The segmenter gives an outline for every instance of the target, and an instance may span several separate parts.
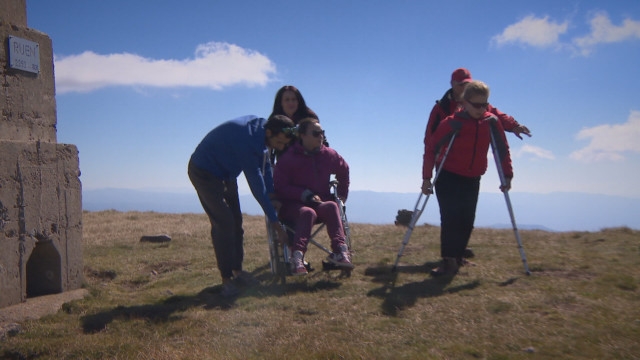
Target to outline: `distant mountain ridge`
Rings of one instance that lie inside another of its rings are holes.
[[[561,192],[545,194],[511,192],[510,197],[518,229],[535,229],[551,231],[598,231],[604,228],[627,226],[633,229],[640,229],[640,199],[594,194]],[[195,193],[178,193],[110,188],[108,189],[83,190],[83,209],[89,211],[112,210],[125,211],[153,211],[167,213],[204,213]],[[351,191],[347,203],[347,215],[350,222],[356,223],[393,224],[398,210],[403,209],[413,210],[420,194],[364,191]],[[475,227],[508,228],[512,227],[504,196],[500,193],[481,193],[479,199]],[[432,194],[418,223],[439,225],[439,210],[436,198]],[[241,195],[240,199],[243,212],[252,215],[263,215],[259,205],[251,195]]]

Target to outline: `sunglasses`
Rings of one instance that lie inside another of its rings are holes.
[[[323,130],[312,130],[311,135],[317,138],[318,137],[323,136],[324,138],[325,132],[324,130]]]
[[[486,103],[478,103],[472,102],[468,100],[466,100],[470,105],[477,109],[487,108],[489,104],[488,102]]]

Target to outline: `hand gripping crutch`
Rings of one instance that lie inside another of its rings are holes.
[[[518,246],[519,251],[525,270],[526,275],[530,275],[531,273],[529,269],[526,257],[520,236],[517,228],[514,214],[507,188],[502,190],[509,213],[513,229]],[[503,188],[506,184],[506,180],[502,166],[502,160],[496,139],[495,131],[497,131],[495,123],[497,120],[493,117],[490,124],[491,145],[494,158],[496,163],[496,167],[500,178],[501,186]]]
[[[424,195],[421,191],[414,207],[411,219],[409,223],[396,259],[391,271],[396,273],[397,266],[406,246],[408,243],[415,225],[423,212],[431,194]],[[432,182],[432,189],[440,173],[447,156],[455,138],[459,130],[459,126],[453,126],[459,123],[452,123],[452,127],[454,127],[454,131],[452,134],[444,155],[437,169]]]

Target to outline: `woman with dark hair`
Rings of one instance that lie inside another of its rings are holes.
[[[346,203],[350,184],[348,163],[335,150],[323,145],[324,131],[316,118],[304,118],[298,125],[298,135],[300,140],[296,142],[279,158],[274,170],[274,187],[276,196],[282,203],[279,214],[286,222],[295,224],[295,234],[291,245],[292,255],[291,270],[293,275],[307,275],[307,270],[304,265],[304,257],[314,224],[318,221],[325,223],[331,243],[332,252],[327,259],[331,263],[344,269],[353,269],[350,252],[345,242],[346,238],[340,216],[338,205],[332,198],[330,181],[333,173],[338,181],[337,195]]]
[[[302,119],[309,118],[313,118],[319,121],[318,115],[311,109],[307,105],[300,91],[294,85],[285,85],[278,90],[275,98],[272,112],[270,116],[279,115],[284,115],[291,119],[297,126]],[[329,145],[326,135],[323,138],[323,144],[328,147]]]
[[[299,121],[305,118],[309,118],[319,119],[316,113],[308,107],[300,91],[295,86],[287,85],[280,88],[276,94],[272,112],[270,116],[277,115],[284,115],[289,118],[297,125]]]

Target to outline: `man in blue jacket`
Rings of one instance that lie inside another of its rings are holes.
[[[275,208],[271,200],[274,192],[272,170],[269,155],[272,149],[283,151],[293,136],[294,123],[284,115],[272,116],[268,121],[250,114],[221,124],[209,132],[196,148],[189,161],[188,174],[211,224],[211,235],[218,268],[221,273],[223,285],[222,295],[227,297],[239,294],[233,280],[244,282],[249,280],[249,274],[242,270],[243,254],[243,234],[242,217],[238,193],[237,178],[243,171],[253,195],[261,206],[272,228],[280,239],[286,239],[286,234],[280,225]]]

